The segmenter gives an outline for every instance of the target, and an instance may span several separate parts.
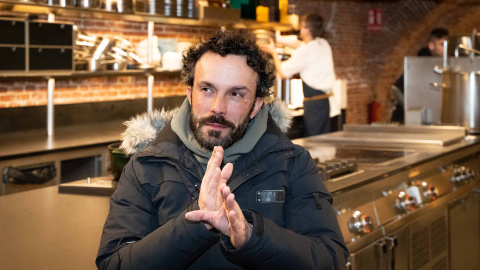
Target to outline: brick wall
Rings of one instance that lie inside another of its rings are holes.
[[[474,28],[480,29],[480,4],[463,4],[430,0],[364,1],[291,1],[289,3],[297,3],[299,15],[314,11],[324,16],[328,28],[325,36],[332,46],[337,77],[348,81],[347,123],[368,123],[368,104],[375,100],[381,103],[382,113],[382,121],[388,121],[391,112],[390,87],[403,72],[403,56],[415,55],[420,48],[426,45],[428,35],[432,28],[441,26],[449,29],[452,34],[469,33]],[[56,80],[55,103],[60,104],[83,102],[126,99],[146,97],[147,82],[145,77],[111,77],[107,78],[72,79]],[[0,81],[0,107],[16,107],[46,104],[46,82],[42,80]],[[147,34],[147,23],[131,22],[75,19],[74,21],[82,31],[93,34],[105,34],[121,36],[135,43],[145,38]],[[213,29],[206,27],[176,26],[155,24],[155,36],[194,42]],[[184,94],[184,87],[176,76],[156,76],[153,96],[164,96]],[[366,28],[367,11],[371,8],[380,8],[383,13],[383,29],[378,32],[369,32]]]

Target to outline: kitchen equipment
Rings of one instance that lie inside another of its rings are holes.
[[[464,126],[469,134],[476,134],[480,133],[480,110],[479,106],[480,98],[480,71],[472,71],[468,72],[451,70],[453,69],[448,66],[448,49],[451,45],[445,44],[443,62],[443,68],[435,67],[434,71],[442,74],[441,93],[441,123],[445,125],[457,125]],[[468,46],[460,44],[459,46],[463,48]],[[474,36],[477,36],[474,30]],[[471,51],[477,49],[468,49]]]
[[[133,46],[129,41],[121,37],[103,37],[89,36],[81,33],[77,35],[77,39],[75,43],[75,65],[77,70],[99,71],[104,70],[113,70],[118,71],[125,70],[129,67],[135,67],[144,62],[138,56],[133,53]]]
[[[106,11],[122,13],[133,13],[133,1],[131,0],[102,0],[101,3],[101,8],[105,9]]]
[[[49,5],[56,6],[66,7],[71,6],[75,6],[76,4],[76,0],[44,0],[45,3]]]
[[[100,0],[76,0],[76,6],[77,6],[85,8],[99,8],[100,6]]]
[[[161,14],[170,17],[192,18],[196,18],[196,8],[194,0],[142,0],[141,2],[137,1],[136,6],[136,11],[142,12],[146,12],[152,14]]]
[[[124,151],[120,148],[121,142],[117,142],[117,143],[110,144],[108,147],[110,156],[110,163],[111,171],[114,177],[115,178],[113,179],[118,181],[121,175],[123,168],[128,162],[131,156],[130,155],[126,155]]]
[[[477,53],[475,54],[480,54],[480,51],[466,46],[462,44],[461,45],[460,43],[459,48],[461,48],[467,51]]]
[[[472,198],[478,195],[475,187],[480,184],[480,141],[475,137],[471,142],[464,140],[464,129],[460,127],[432,126],[416,126],[346,125],[343,131],[294,140],[293,142],[306,148],[318,164],[319,171],[325,178],[325,185],[332,195],[338,221],[350,255],[346,269],[364,270],[411,269],[479,269],[480,260],[477,255],[480,251],[479,241],[465,241],[449,238],[454,235],[462,234],[463,239],[477,239],[480,232],[478,212],[480,200],[474,205]],[[465,253],[460,260],[452,259],[451,254],[459,255],[458,249]],[[373,142],[379,138],[385,138],[381,141]],[[476,256],[471,261],[468,256]]]
[[[124,60],[106,60],[101,62],[103,69],[108,70],[113,70],[117,71],[126,70],[127,68],[127,62]]]
[[[0,61],[0,70],[14,70],[25,71],[27,67],[26,62],[26,29],[28,23],[25,19],[17,18],[0,18],[0,58],[3,61]]]
[[[449,36],[448,39],[448,55],[456,57],[456,58],[465,56],[469,56],[469,51],[465,50],[465,48],[463,47],[472,48],[476,50],[480,50],[480,39],[479,35],[474,32],[472,35],[459,35]]]

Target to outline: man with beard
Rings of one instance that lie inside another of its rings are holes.
[[[284,104],[277,101],[265,106],[264,99],[269,96],[275,77],[274,71],[255,42],[255,37],[246,30],[228,30],[215,33],[212,37],[193,46],[184,54],[182,77],[187,86],[187,97],[181,107],[173,112],[157,111],[139,116],[128,122],[122,145],[126,152],[134,154],[124,169],[116,191],[111,198],[111,208],[104,227],[96,264],[101,269],[343,269],[348,254],[331,202],[331,198],[311,157],[305,149],[292,143],[284,134],[290,119]]]

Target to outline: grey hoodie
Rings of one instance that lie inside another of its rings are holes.
[[[138,115],[123,123],[128,127],[123,134],[122,132],[122,143],[121,147],[125,152],[127,154],[133,154],[141,151],[151,144],[166,124],[171,121],[174,115],[178,112],[179,107],[169,111],[161,110],[155,110]],[[265,104],[272,118],[282,132],[286,133],[291,126],[292,114],[285,102],[278,99],[275,99]]]

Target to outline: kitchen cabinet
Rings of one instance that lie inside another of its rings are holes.
[[[450,256],[450,260],[451,270],[476,269],[480,269],[480,259],[478,255],[480,252],[480,189],[476,189],[461,198],[457,198],[454,202],[449,205]]]
[[[14,167],[31,166],[46,164],[52,164],[56,169],[56,175],[53,179],[40,184],[27,183],[27,184],[10,183],[2,181],[2,189],[0,195],[5,195],[22,191],[30,190],[72,181],[77,180],[84,179],[88,177],[96,177],[108,174],[109,158],[107,144],[103,145],[93,146],[88,146],[75,149],[66,149],[59,151],[55,151],[36,154],[3,160],[0,160],[0,167],[3,171],[6,167],[10,166]]]
[[[408,269],[408,227],[406,226],[394,232],[372,244],[356,252],[351,254],[348,260],[346,270],[373,270]]]
[[[440,207],[413,222],[409,225],[409,269],[414,270],[441,269],[448,269],[449,250],[448,245],[447,214],[446,207]]]
[[[58,16],[75,18],[117,20],[141,22],[149,22],[173,25],[196,26],[202,26],[221,27],[221,26],[238,28],[259,29],[273,29],[283,31],[293,30],[291,24],[285,24],[274,22],[259,22],[252,20],[247,20],[241,19],[237,21],[226,19],[191,19],[170,17],[159,14],[138,13],[130,14],[110,12],[102,9],[87,8],[83,8],[75,6],[64,7],[47,5],[47,4],[23,1],[0,0],[0,10],[7,11],[20,12],[30,14],[50,14]]]

